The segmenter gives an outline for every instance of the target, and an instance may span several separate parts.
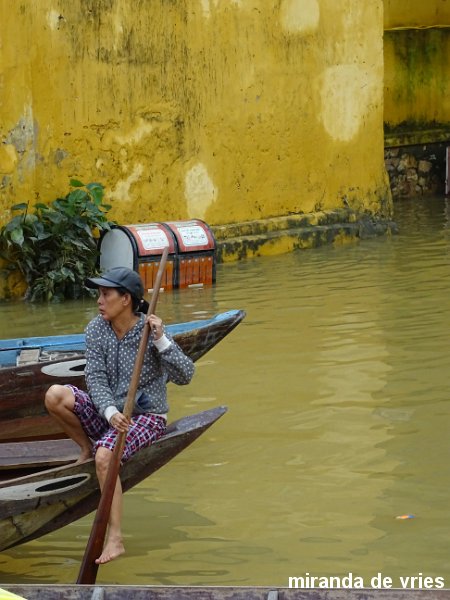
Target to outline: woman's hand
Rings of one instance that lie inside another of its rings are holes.
[[[128,430],[130,425],[130,421],[126,418],[124,414],[117,412],[111,417],[110,421],[110,425],[115,428],[118,432],[122,433],[126,433]]]
[[[151,313],[146,319],[146,321],[149,325],[154,339],[156,340],[161,338],[164,332],[163,329],[163,323],[161,319],[155,315]]]

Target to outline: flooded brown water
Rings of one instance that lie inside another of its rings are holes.
[[[380,572],[398,585],[398,577],[419,574],[443,578],[449,588],[450,492],[449,461],[450,404],[449,400],[450,346],[450,208],[443,198],[397,203],[398,236],[364,241],[357,245],[313,250],[219,266],[215,288],[162,294],[158,312],[168,321],[184,321],[239,307],[247,311],[247,319],[223,342],[200,361],[194,381],[186,388],[170,388],[172,418],[226,403],[230,411],[188,450],[125,496],[126,556],[99,569],[98,583],[202,585],[288,585],[288,576],[353,574],[368,579]],[[91,516],[43,538],[0,554],[0,582],[63,583],[75,581],[90,529]],[[0,305],[0,337],[79,332],[96,312],[94,300],[47,306]],[[414,514],[415,519],[396,519],[403,514]]]

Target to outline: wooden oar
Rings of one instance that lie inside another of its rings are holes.
[[[115,488],[126,438],[126,433],[119,433],[115,445],[92,528],[80,569],[77,581],[78,584],[94,584],[99,566],[95,561],[102,551],[108,523]],[[148,323],[144,327],[124,407],[123,414],[131,420],[141,371],[150,333]],[[168,253],[167,246],[163,252],[155,281],[151,300],[147,315],[154,314]]]

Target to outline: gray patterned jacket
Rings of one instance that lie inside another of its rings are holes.
[[[145,321],[144,315],[128,333],[119,341],[110,323],[98,315],[86,327],[86,361],[85,376],[89,394],[99,413],[104,416],[107,407],[114,407],[122,413],[124,406]],[[145,356],[137,391],[134,414],[149,413],[166,414],[168,410],[166,383],[171,381],[179,385],[184,385],[190,382],[194,372],[194,365],[191,359],[185,355],[168,333],[155,342],[150,339]]]

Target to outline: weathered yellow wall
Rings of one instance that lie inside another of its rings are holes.
[[[386,28],[384,39],[385,81],[385,122],[390,126],[397,126],[401,123],[405,129],[428,129],[432,127],[444,127],[450,124],[450,1],[444,0],[385,0],[384,23]]]
[[[450,24],[450,2],[447,0],[384,0],[384,24],[386,29],[397,27],[426,27]]]
[[[199,217],[213,225],[339,207],[347,203],[356,210],[389,211],[389,195],[383,162],[383,0],[75,0],[2,0],[0,64],[0,224],[10,218],[9,207],[16,202],[38,198],[47,202],[67,192],[69,177],[103,182],[114,207],[111,216],[122,223]]]

